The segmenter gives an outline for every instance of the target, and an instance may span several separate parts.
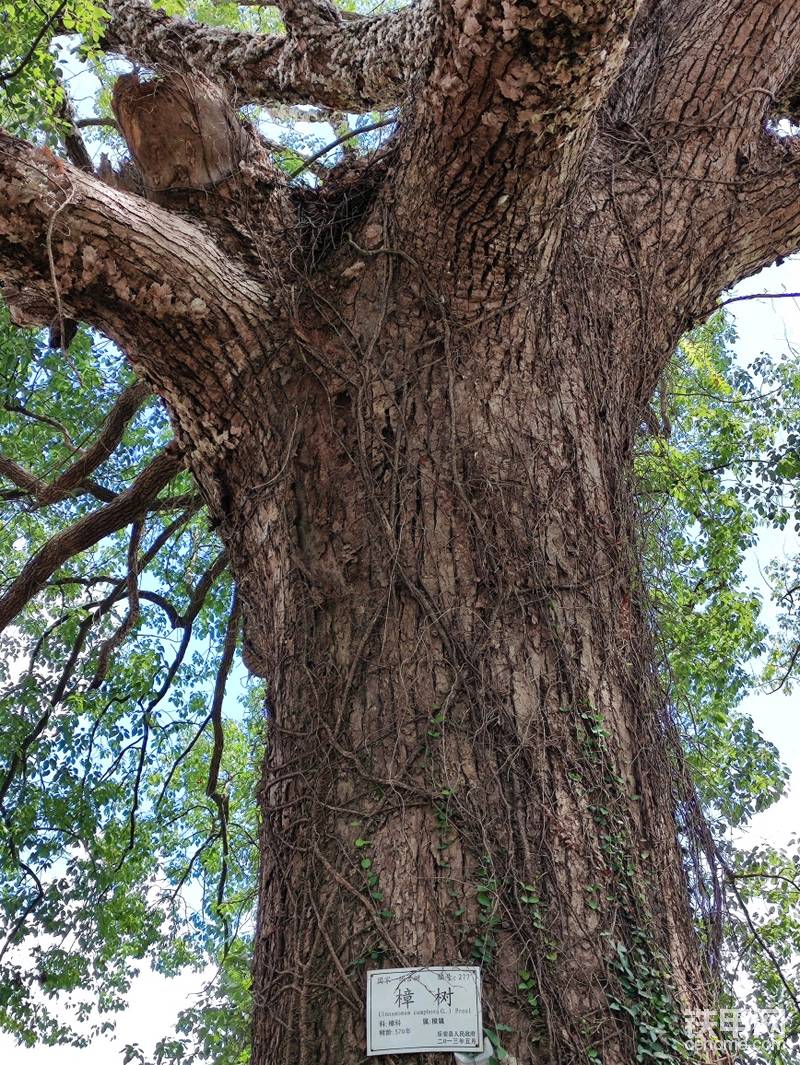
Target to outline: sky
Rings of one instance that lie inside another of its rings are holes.
[[[0,1061],[5,1065],[122,1065],[122,1050],[126,1044],[139,1043],[145,1052],[151,1052],[159,1039],[171,1032],[179,1011],[193,1004],[192,998],[200,990],[204,978],[202,974],[190,973],[170,979],[149,971],[141,974],[134,982],[128,998],[129,1006],[117,1017],[117,1032],[114,1039],[106,1038],[95,1040],[88,1048],[66,1047],[62,1046],[26,1048],[16,1046],[11,1036],[0,1035]]]
[[[754,817],[739,842],[750,847],[762,841],[784,846],[791,834],[800,832],[800,698],[779,692],[771,695],[755,693],[742,702],[742,709],[751,715],[760,731],[775,744],[792,773],[787,793],[779,802]],[[763,351],[777,357],[783,352],[800,347],[800,299],[782,298],[769,300],[754,300],[728,305],[737,329],[736,351],[742,361],[746,363]],[[762,533],[756,546],[750,550],[745,569],[750,586],[761,592],[765,604],[764,617],[770,620],[769,587],[762,574],[763,566],[772,558],[797,554],[800,549],[797,535],[789,527],[785,532],[773,531]],[[800,292],[800,256],[796,256],[780,265],[768,268],[738,285],[729,296],[761,293]]]

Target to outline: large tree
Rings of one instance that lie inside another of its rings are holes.
[[[797,146],[776,123],[793,117],[800,66],[797,0],[542,0],[526,3],[420,1],[384,15],[348,16],[326,0],[281,0],[285,33],[258,35],[170,17],[140,0],[110,0],[100,46],[139,65],[116,82],[112,105],[133,164],[96,173],[72,135],[69,162],[12,135],[0,134],[0,270],[4,298],[18,324],[46,324],[64,347],[77,319],[117,342],[138,377],[110,412],[95,452],[88,448],[59,480],[33,483],[20,465],[3,472],[46,503],[83,487],[150,389],[166,402],[175,438],[131,486],[42,547],[0,596],[0,625],[9,625],[70,555],[142,516],[177,472],[188,467],[221,535],[238,591],[247,667],[267,682],[269,731],[262,783],[261,875],[254,966],[253,1065],[339,1065],[364,1058],[363,964],[482,963],[486,1022],[520,1062],[679,1061],[688,1056],[680,1014],[713,1002],[716,938],[696,920],[714,909],[715,860],[657,676],[642,579],[631,475],[634,438],[680,334],[712,311],[720,290],[800,246]],[[366,160],[351,153],[319,182],[290,181],[241,107],[276,103],[391,115],[395,129]],[[97,675],[124,633],[101,650]],[[131,579],[129,619],[139,602]]]

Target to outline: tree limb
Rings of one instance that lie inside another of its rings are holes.
[[[214,737],[214,743],[207,781],[206,793],[216,806],[221,844],[221,866],[217,888],[216,907],[223,924],[223,957],[228,953],[230,935],[230,921],[223,908],[228,870],[229,846],[228,823],[228,796],[219,786],[219,775],[224,747],[224,733],[222,713],[225,692],[234,656],[239,633],[240,613],[238,597],[235,590],[223,647],[223,651],[217,672],[210,714]]]
[[[681,272],[683,284],[691,287],[691,319],[709,313],[720,291],[797,248],[800,231],[797,191],[800,159],[793,137],[777,137],[766,128],[779,118],[778,103],[800,68],[800,37],[796,32],[798,0],[648,0],[635,26],[629,55],[609,101],[610,123],[604,125],[609,139],[625,150],[625,165],[641,184],[649,172],[650,210],[657,197],[666,218],[678,210],[691,222],[687,230],[671,227],[680,240],[668,246],[651,245],[664,264],[665,275]]]
[[[209,574],[202,578],[192,596],[192,602],[185,615],[180,617],[175,626],[184,628],[184,634],[177,658],[181,658],[190,638],[193,623],[214,581],[224,567],[226,556],[222,555],[215,562]],[[217,691],[222,683],[221,699],[224,695],[225,680],[220,681],[221,672],[218,670],[215,694],[210,710],[196,730],[193,737],[174,761],[166,777],[155,805],[159,807],[179,766],[195,746],[216,712]],[[233,649],[229,652],[232,657],[238,635],[238,622],[239,602],[237,597],[234,604],[237,612],[236,631],[233,637],[230,636],[231,628],[230,619],[224,648],[228,648],[228,640],[233,638]],[[226,679],[230,669],[230,661],[222,671]],[[221,671],[229,653],[225,651],[220,666]]]
[[[107,184],[18,139],[0,132],[0,275],[5,283],[4,294],[16,321],[37,324],[50,321],[59,302],[67,315],[96,326],[121,345],[142,377],[185,411],[195,397],[196,413],[209,418],[209,399],[221,406],[229,397],[230,385],[221,380],[220,350],[224,350],[228,376],[264,351],[264,319],[275,300],[246,269],[243,261],[223,250],[205,227]],[[264,229],[260,231],[259,253],[276,263],[286,262],[284,196],[276,184],[269,203],[261,202]],[[272,247],[269,233],[279,229]],[[222,418],[216,431],[227,431]]]
[[[146,714],[151,714],[169,691],[175,676],[189,648],[194,623],[205,602],[206,598],[218,577],[223,573],[229,563],[227,553],[223,550],[200,578],[192,592],[191,598],[186,610],[180,617],[180,626],[183,630],[182,638],[177,652],[162,684],[147,706]]]
[[[77,450],[76,446],[69,432],[64,424],[52,417],[32,411],[27,407],[23,405],[8,401],[3,404],[3,409],[10,413],[16,413],[39,423],[47,425],[56,430],[62,437],[69,448],[74,451]]]
[[[456,61],[446,75],[445,91],[450,97],[461,95],[460,84],[473,91],[480,90],[483,100],[489,79],[494,80],[495,90],[484,119],[494,124],[511,122],[511,129],[563,147],[566,135],[587,127],[609,93],[622,66],[628,47],[630,30],[643,0],[543,0],[533,5],[503,2],[473,2],[453,5],[455,20],[451,35],[452,47]]]
[[[64,147],[69,161],[78,168],[88,173],[94,173],[94,166],[76,121],[74,106],[60,75],[57,75],[62,94],[62,100],[58,110],[58,115],[65,127],[63,134]]]
[[[130,385],[120,394],[107,415],[96,438],[79,456],[64,473],[57,477],[47,489],[42,501],[48,503],[57,501],[65,496],[108,458],[120,444],[125,431],[133,417],[151,395],[151,390],[145,382],[137,381]]]
[[[39,29],[25,54],[13,69],[6,71],[0,70],[0,85],[5,86],[21,74],[50,30],[58,24],[67,5],[65,0],[63,0],[53,12],[48,16]]]
[[[77,119],[74,123],[77,129],[91,128],[96,127],[105,128],[118,129],[118,124],[113,117],[91,116]]]
[[[746,174],[748,181],[740,193],[739,223],[735,235],[735,249],[738,260],[747,257],[747,273],[752,273],[761,267],[796,251],[800,242],[800,137],[780,137],[763,130],[749,151]],[[770,298],[790,298],[792,294],[775,294]]]
[[[114,869],[114,873],[119,872],[127,856],[134,848],[136,833],[137,819],[140,797],[140,788],[145,764],[151,725],[148,711],[146,709],[142,714],[142,737],[132,792],[132,800],[128,818],[129,826],[129,838],[126,846],[120,855]]]
[[[723,868],[732,891],[740,907],[751,934],[764,954],[769,960],[774,970],[796,1010],[800,1015],[800,999],[796,990],[789,981],[777,957],[756,926],[736,883],[736,874],[723,862]]]
[[[137,519],[132,525],[127,555],[127,578],[128,610],[121,624],[103,643],[98,654],[98,660],[94,675],[89,685],[89,690],[98,688],[105,678],[113,652],[121,646],[138,621],[140,610],[138,551],[143,529],[143,522]]]
[[[231,86],[240,105],[275,100],[290,103],[313,103],[354,111],[393,107],[406,97],[409,85],[431,40],[432,5],[413,5],[389,14],[355,20],[343,18],[333,5],[305,0],[286,0],[284,10],[288,31],[285,36],[232,31],[166,16],[142,0],[112,0],[107,4],[111,17],[104,34],[104,46],[133,60],[169,72],[201,73]]]

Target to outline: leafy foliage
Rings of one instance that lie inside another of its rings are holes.
[[[64,97],[59,71],[59,58],[57,50],[51,47],[51,40],[58,34],[74,35],[81,41],[81,52],[88,60],[97,54],[97,45],[107,16],[102,5],[91,0],[49,0],[34,4],[11,0],[0,5],[0,85],[4,91],[0,95],[0,121],[7,128],[29,134],[33,131],[53,144],[60,127],[59,118]]]
[[[719,317],[683,341],[663,387],[669,392],[669,436],[651,436],[638,461],[643,507],[649,506],[649,585],[658,620],[671,695],[679,712],[691,764],[707,807],[716,809],[726,823],[737,825],[781,796],[785,779],[775,751],[753,728],[751,721],[736,710],[752,683],[749,662],[763,652],[766,630],[759,622],[760,600],[743,585],[742,568],[746,550],[754,544],[758,516],[748,504],[750,460],[771,446],[775,427],[767,412],[752,394],[754,382],[735,367],[727,345],[733,338],[730,330]]]
[[[252,796],[261,728],[261,699],[255,696],[226,722],[220,783],[230,810],[223,905],[216,899],[223,863],[219,810],[206,791],[213,743],[207,726],[215,675],[230,613],[231,588],[220,547],[186,475],[181,475],[162,493],[140,525],[137,548],[140,607],[127,640],[115,648],[105,676],[99,669],[106,645],[124,622],[131,533],[122,530],[59,568],[37,601],[3,634],[0,709],[2,721],[2,850],[0,854],[0,900],[6,937],[1,949],[4,972],[0,1022],[24,1042],[80,1040],[108,1025],[105,1016],[122,1005],[137,962],[146,959],[166,974],[225,953],[226,986],[234,986],[243,946],[230,950],[225,931],[237,932],[251,913],[258,833]],[[51,481],[97,433],[113,399],[131,381],[117,351],[81,333],[65,357],[46,348],[40,335],[11,328],[4,313],[0,325],[3,365],[0,386],[0,451],[44,482]],[[3,576],[7,582],[53,535],[98,505],[90,491],[80,491],[51,507],[39,506],[13,487],[5,492],[6,519],[0,529]],[[130,422],[119,446],[92,475],[105,492],[121,491],[171,435],[162,408],[151,401]],[[78,1021],[99,1015],[88,1032],[78,1036],[49,1009],[51,1000],[67,995]]]
[[[793,462],[797,441],[798,361],[792,356],[776,361],[763,354],[745,369],[736,363],[731,348],[735,335],[729,323],[719,314],[682,341],[648,419],[649,431],[637,460],[646,545],[648,585],[662,644],[663,666],[693,774],[716,837],[728,884],[725,948],[727,1000],[730,1006],[780,1007],[790,1020],[786,1036],[775,1036],[768,1046],[769,1061],[789,1063],[798,1043],[797,989],[800,984],[800,852],[795,839],[785,851],[763,847],[745,851],[733,845],[730,834],[784,795],[788,775],[773,744],[764,738],[741,706],[743,697],[760,686],[753,663],[765,661],[761,683],[769,685],[778,664],[791,657],[798,642],[797,622],[784,611],[773,628],[762,623],[760,598],[747,588],[743,570],[747,550],[754,545],[759,530],[783,527],[797,516],[798,483]],[[798,564],[797,559],[771,564],[776,599],[787,601],[785,586]]]

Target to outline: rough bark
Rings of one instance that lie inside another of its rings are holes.
[[[112,17],[105,34],[106,46],[169,73],[181,72],[212,76],[234,93],[238,104],[276,99],[288,102],[313,102],[327,106],[354,111],[395,106],[403,100],[410,82],[435,39],[436,6],[422,4],[390,14],[351,21],[343,18],[332,5],[309,3],[284,4],[282,11],[288,28],[285,36],[251,34],[204,26],[185,20],[168,18],[142,0],[111,0],[107,6]]]
[[[141,377],[166,400],[191,468],[218,522],[239,587],[248,665],[269,682],[268,743],[262,788],[263,858],[255,964],[254,1065],[339,1065],[364,1058],[363,972],[372,966],[477,960],[484,965],[485,1018],[521,1062],[680,1060],[681,1011],[710,1004],[714,942],[701,944],[692,917],[711,908],[702,865],[711,858],[652,661],[630,483],[633,440],[654,385],[683,329],[711,310],[720,289],[800,244],[796,145],[771,133],[766,119],[795,98],[798,0],[581,2],[419,4],[387,17],[345,21],[328,3],[285,3],[286,36],[255,40],[169,19],[140,3],[111,3],[108,45],[169,75],[143,92],[139,79],[121,88],[116,114],[132,145],[150,201],[105,184],[7,137],[0,145],[0,259],[8,298],[22,320],[50,320],[54,310],[88,320],[122,343]],[[231,120],[231,103],[255,98],[346,107],[401,105],[399,134],[372,162],[346,164],[321,189],[289,189],[255,134]],[[165,167],[159,108],[172,108],[176,143]],[[197,129],[185,117],[201,98],[207,105]]]
[[[258,644],[270,685],[269,754],[265,778],[264,875],[257,960],[256,1061],[356,1061],[363,1036],[362,967],[477,960],[486,964],[487,1024],[512,1027],[505,1044],[523,1061],[578,1060],[593,1047],[609,1062],[632,1061],[637,1032],[609,1012],[609,1001],[634,1008],[616,970],[618,945],[642,950],[659,989],[668,973],[687,1004],[703,1002],[704,973],[693,940],[670,797],[679,795],[674,741],[652,678],[636,584],[632,507],[624,460],[630,446],[629,414],[604,393],[602,360],[592,357],[601,341],[586,302],[575,300],[570,271],[551,289],[546,312],[505,308],[471,327],[435,310],[424,271],[383,253],[369,259],[352,321],[359,326],[359,347],[332,378],[322,369],[299,383],[289,405],[305,404],[302,429],[270,510],[256,502],[241,518],[244,554],[257,550],[262,572],[242,592],[252,604],[254,589],[281,576],[281,610],[251,615],[250,639]],[[535,1009],[519,986],[524,971],[534,972]],[[664,1021],[679,1029],[677,1007],[664,1006]]]

